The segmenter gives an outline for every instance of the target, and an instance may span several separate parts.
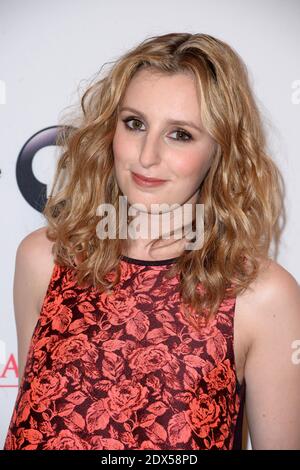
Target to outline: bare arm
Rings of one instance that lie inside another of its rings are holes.
[[[31,338],[40,312],[41,304],[47,289],[51,274],[51,244],[45,236],[45,230],[43,228],[34,231],[25,237],[18,246],[16,254],[13,290],[13,296],[14,310],[17,334],[18,352],[19,386],[23,375]]]
[[[248,305],[251,318],[251,327],[253,334],[253,340],[247,356],[245,368],[246,390],[246,411],[252,447],[254,449],[278,450],[291,449],[300,449],[300,363],[296,360],[295,347],[300,339],[300,287],[294,277],[280,265],[274,262],[255,293],[249,296]]]

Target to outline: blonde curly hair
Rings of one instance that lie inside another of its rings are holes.
[[[120,238],[100,240],[95,232],[98,221],[96,211],[99,204],[108,203],[114,205],[118,218],[120,190],[114,175],[114,160],[112,145],[118,114],[118,108],[130,81],[137,71],[146,68],[168,74],[188,72],[194,75],[201,106],[202,124],[217,143],[211,166],[200,187],[198,202],[204,204],[204,242],[200,250],[184,251],[166,273],[167,277],[180,276],[180,294],[186,318],[194,324],[202,325],[215,315],[222,300],[243,292],[257,277],[261,259],[268,260],[271,243],[274,239],[276,254],[285,219],[283,179],[277,166],[267,154],[265,132],[257,105],[249,84],[247,69],[239,55],[226,43],[207,34],[170,33],[148,38],[116,60],[105,74],[90,84],[80,100],[82,116],[63,126],[57,140],[63,151],[57,165],[52,188],[43,212],[47,222],[47,237],[53,241],[53,253],[57,264],[74,267],[79,282],[110,292],[120,280],[120,266],[123,244]],[[112,272],[117,275],[112,278],[106,275]]]

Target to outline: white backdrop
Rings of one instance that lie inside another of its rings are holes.
[[[0,0],[0,189],[1,221],[0,244],[1,248],[0,281],[0,445],[2,449],[17,392],[17,346],[13,307],[13,278],[16,248],[23,237],[45,223],[41,215],[23,196],[16,174],[17,159],[24,144],[35,134],[48,127],[57,125],[59,117],[64,108],[77,100],[79,87],[100,69],[103,63],[115,60],[118,56],[147,37],[170,32],[200,32],[210,34],[229,43],[242,57],[247,64],[253,89],[268,127],[268,138],[273,157],[283,173],[286,185],[287,223],[278,260],[300,282],[300,247],[298,241],[300,231],[298,213],[300,189],[299,180],[300,56],[300,0],[253,0],[248,2],[235,0],[163,0],[140,1],[134,0],[64,0],[38,1]],[[37,180],[50,186],[58,151],[52,144],[35,153],[32,163],[32,172]],[[248,439],[248,449],[252,445]]]

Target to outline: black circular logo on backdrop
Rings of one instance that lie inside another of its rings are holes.
[[[47,185],[38,180],[33,173],[32,166],[33,160],[37,152],[44,147],[57,145],[56,140],[57,142],[58,133],[62,128],[62,126],[51,126],[37,132],[26,141],[19,154],[17,159],[16,170],[16,178],[19,189],[26,201],[35,209],[40,212],[42,212],[45,206],[47,199]]]

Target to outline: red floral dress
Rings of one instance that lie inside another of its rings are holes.
[[[112,295],[97,292],[97,288],[78,286],[73,269],[55,264],[41,311],[32,336],[25,368],[3,450],[60,450],[71,449],[94,450],[98,449],[211,450],[228,450],[240,448],[245,388],[245,382],[241,385],[237,382],[233,345],[233,327],[235,299],[224,299],[216,316],[209,325],[199,332],[188,323],[181,312],[178,290],[179,277],[166,280],[164,273],[175,260],[143,261],[123,256],[121,262],[122,274],[121,281]]]

